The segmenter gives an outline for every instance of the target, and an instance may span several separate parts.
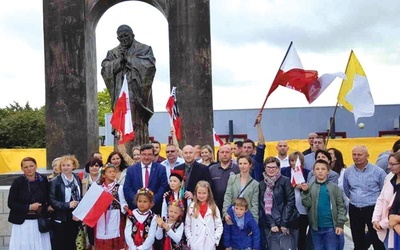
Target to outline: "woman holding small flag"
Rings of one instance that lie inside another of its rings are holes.
[[[96,184],[100,177],[100,170],[103,166],[102,160],[98,158],[92,158],[85,166],[85,170],[88,175],[87,177],[82,180],[82,189],[83,197],[85,194],[91,186],[92,184]],[[86,224],[86,230],[88,237],[88,243],[90,246],[94,246],[94,228],[90,227]]]
[[[304,157],[302,153],[298,151],[296,151],[289,155],[289,161],[290,167],[285,167],[281,169],[281,175],[288,177],[291,181],[291,183],[294,188],[295,197],[295,201],[296,207],[300,215],[299,220],[299,229],[298,246],[298,250],[306,250],[306,238],[307,228],[309,224],[307,214],[306,208],[302,205],[301,186],[302,183],[296,183],[294,177],[294,173],[297,160],[299,163],[304,180],[307,180],[307,177],[310,171],[303,168],[304,164]]]

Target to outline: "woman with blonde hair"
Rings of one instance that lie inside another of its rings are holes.
[[[78,233],[78,228],[81,223],[73,220],[72,212],[77,206],[82,196],[82,185],[80,179],[73,171],[79,167],[79,161],[72,155],[65,155],[60,158],[59,162],[60,174],[51,180],[50,185],[50,191],[49,200],[50,204],[54,210],[51,215],[53,221],[54,239],[54,248],[58,250],[74,250],[76,247],[75,241]]]
[[[214,164],[214,155],[213,150],[210,145],[206,145],[202,147],[201,148],[201,157],[202,161],[201,162],[203,165],[210,166]]]

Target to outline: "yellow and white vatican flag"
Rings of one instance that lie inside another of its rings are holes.
[[[374,103],[370,89],[367,77],[362,67],[353,51],[351,52],[345,73],[348,79],[342,81],[342,84],[338,96],[338,103],[348,110],[353,113],[356,124],[359,117],[370,117],[374,115],[375,107]]]

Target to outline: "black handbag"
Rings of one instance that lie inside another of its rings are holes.
[[[41,216],[39,216],[37,220],[38,220],[38,228],[40,233],[46,233],[50,231],[51,226],[51,222],[50,218]]]

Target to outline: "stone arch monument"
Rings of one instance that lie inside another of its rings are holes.
[[[97,93],[97,77],[95,28],[100,18],[110,7],[127,0],[43,0],[46,97],[46,134],[47,166],[51,167],[51,161],[58,156],[65,154],[76,154],[82,167],[91,153],[98,150]],[[212,144],[212,133],[213,115],[212,98],[210,21],[209,0],[137,0],[151,5],[158,9],[167,19],[169,30],[170,66],[170,84],[178,87],[177,95],[183,127],[182,134],[183,139],[182,144]]]

